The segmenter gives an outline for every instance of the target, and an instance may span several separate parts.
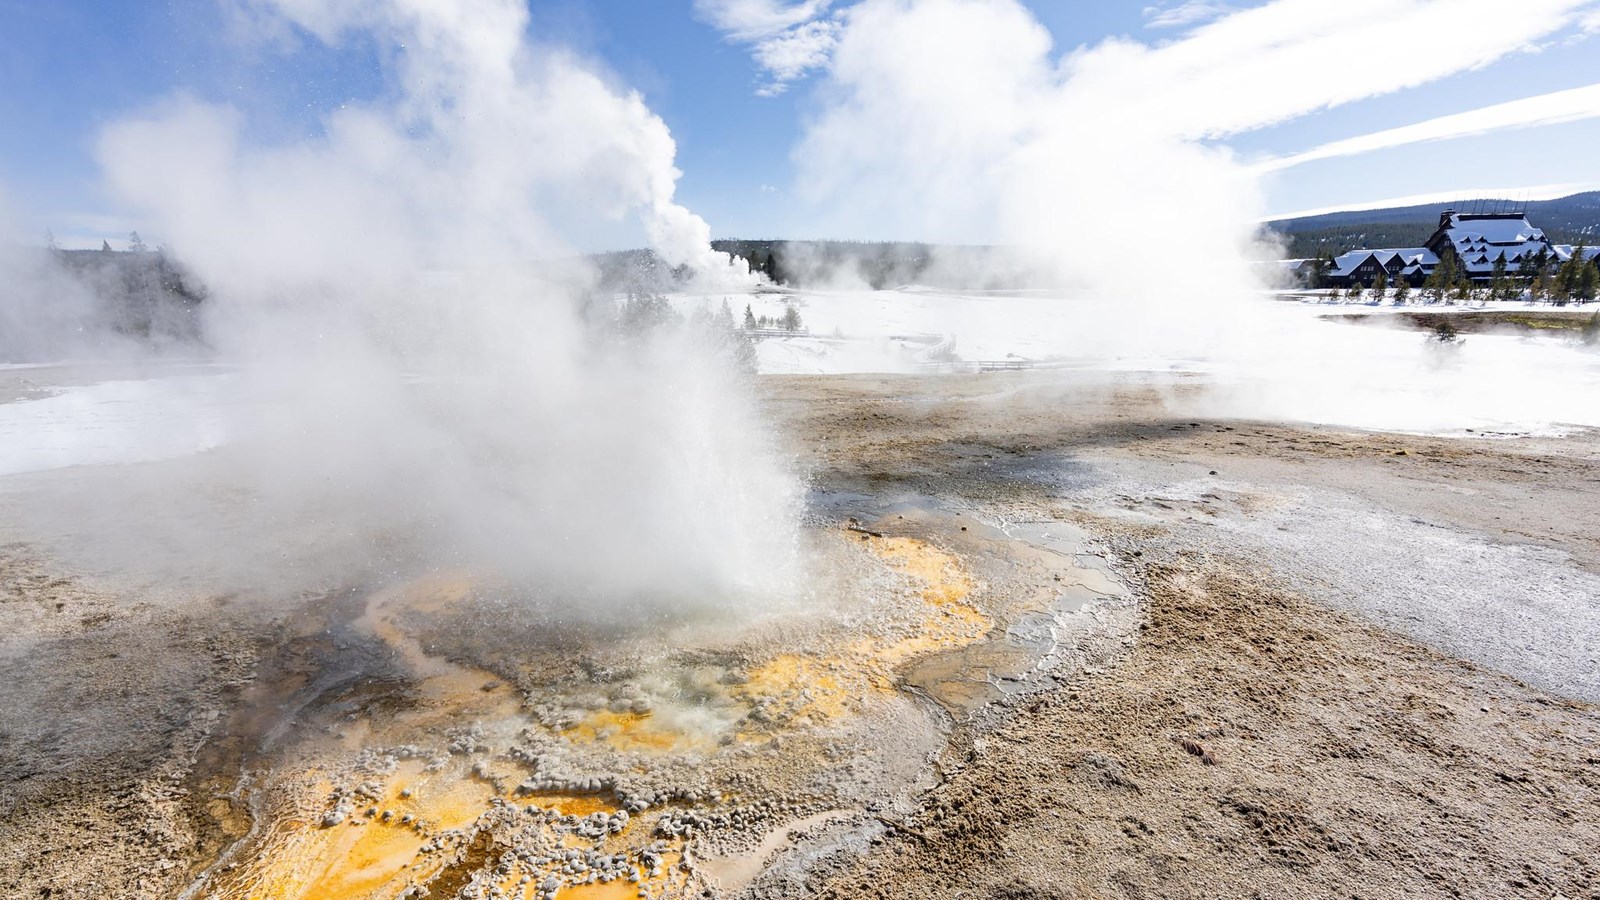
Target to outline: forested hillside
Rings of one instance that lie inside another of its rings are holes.
[[[1525,209],[1529,220],[1556,243],[1593,245],[1600,240],[1600,191],[1576,194],[1552,200],[1520,203],[1502,199],[1465,200],[1454,204],[1434,204],[1341,212],[1268,222],[1267,227],[1283,236],[1285,256],[1289,258],[1308,258],[1327,253],[1335,256],[1352,249],[1385,247],[1394,248],[1420,246],[1433,232],[1444,209]]]

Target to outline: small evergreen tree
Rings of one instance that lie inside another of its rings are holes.
[[[751,305],[747,303],[743,318],[743,327],[747,330],[755,330],[757,327],[757,321],[752,311]]]
[[[1403,276],[1397,278],[1394,295],[1394,305],[1403,305],[1408,301],[1411,290],[1411,287],[1408,280]]]
[[[1442,300],[1445,292],[1454,280],[1454,256],[1447,252],[1440,257],[1439,261],[1423,282],[1423,297],[1431,302],[1438,302]]]
[[[102,247],[100,252],[108,253],[113,252],[108,240],[103,239]]]
[[[1552,261],[1547,247],[1541,246],[1533,259],[1534,278],[1530,288],[1535,299],[1549,301],[1553,295],[1553,270]]]
[[[1507,270],[1507,263],[1503,250],[1500,255],[1495,259],[1492,271],[1490,289],[1490,298],[1496,300],[1509,299],[1509,280]]]
[[[1594,300],[1600,290],[1600,255],[1585,262],[1580,269],[1576,282],[1574,297],[1581,302],[1586,302]]]
[[[1565,263],[1561,265],[1553,281],[1552,290],[1554,301],[1559,305],[1564,305],[1571,299],[1577,297],[1583,272],[1588,266],[1584,246],[1578,245]]]
[[[800,330],[802,324],[800,315],[796,307],[792,305],[787,305],[781,321],[781,327],[785,330],[791,332],[796,332]]]
[[[1387,270],[1380,266],[1373,282],[1374,298],[1381,301],[1384,297],[1388,286],[1388,279]]]
[[[1308,276],[1309,286],[1313,289],[1319,290],[1329,287],[1328,276],[1333,266],[1333,261],[1330,255],[1325,251],[1314,258],[1311,262]]]
[[[139,253],[144,253],[149,249],[136,230],[130,233],[130,241],[129,248],[130,252]]]
[[[1547,273],[1540,271],[1536,267],[1536,273],[1532,282],[1529,286],[1530,298],[1535,301],[1548,301],[1552,294],[1552,280]]]
[[[641,293],[631,291],[619,310],[615,322],[618,332],[628,338],[640,338],[655,330],[678,322],[680,318],[664,295],[647,292]]]

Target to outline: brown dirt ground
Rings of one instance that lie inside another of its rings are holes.
[[[818,897],[1240,897],[1593,896],[1600,884],[1600,727],[1594,708],[1553,698],[1266,587],[1260,578],[1213,560],[1180,557],[1151,567],[1148,616],[1139,645],[1119,667],[1039,698],[981,744],[878,851],[810,885]]]
[[[1600,897],[1600,709],[1547,693],[1340,613],[1291,578],[1282,560],[1203,543],[1199,526],[1131,520],[1070,502],[1039,484],[1028,465],[1044,457],[1178,474],[1219,470],[1238,484],[1316,487],[1506,544],[1558,550],[1575,570],[1600,574],[1600,437],[1455,439],[1193,418],[1178,411],[1199,386],[1091,386],[1023,372],[973,377],[763,378],[763,398],[818,489],[887,496],[914,492],[993,509],[1075,519],[1111,548],[1147,602],[1141,637],[1119,664],[1032,697],[982,731],[959,732],[940,765],[940,783],[871,843],[818,849],[797,880],[757,882],[750,895],[857,897]],[[78,673],[60,721],[38,722],[0,712],[0,897],[174,897],[219,839],[191,773],[265,652],[284,636],[222,616],[177,618],[104,586],[51,570],[19,544],[0,551],[0,609],[22,651],[0,659],[9,695],[42,704],[26,681],[47,669]],[[65,733],[106,738],[57,753]]]
[[[1147,618],[1136,646],[1121,665],[1035,699],[1000,728],[955,752],[922,808],[863,855],[845,852],[814,868],[803,892],[826,897],[1600,897],[1600,712],[1592,705],[1560,698],[1369,625],[1287,590],[1272,561],[1187,550],[1176,529],[1076,516],[1120,550],[1146,588]],[[824,481],[1029,503],[1033,491],[993,475],[1002,462],[1061,452],[1089,459],[1219,468],[1254,483],[1316,484],[1501,540],[1559,548],[1587,572],[1600,569],[1600,463],[1593,434],[1553,440],[1463,440],[1245,422],[1192,422],[1165,409],[1180,395],[1142,388],[1084,390],[1015,375],[961,382],[857,378],[783,384],[773,399],[800,421],[799,435],[828,438],[811,456]]]

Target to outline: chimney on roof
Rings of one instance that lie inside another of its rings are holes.
[[[1451,218],[1455,215],[1456,211],[1452,208],[1447,207],[1441,212],[1439,224],[1439,228],[1447,228],[1451,226]]]

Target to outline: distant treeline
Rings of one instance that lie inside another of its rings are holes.
[[[1354,249],[1421,247],[1437,228],[1437,219],[1428,223],[1359,223],[1315,229],[1283,235],[1285,259],[1309,259],[1325,254],[1335,257]],[[1593,246],[1600,241],[1600,234],[1557,228],[1542,228],[1552,243]]]
[[[612,295],[623,293],[654,294],[670,293],[680,289],[689,282],[692,272],[687,266],[673,267],[669,265],[652,251],[646,248],[592,254],[589,258],[598,271],[598,288],[601,292]]]
[[[1552,243],[1595,246],[1600,240],[1600,192],[1586,192],[1555,199],[1522,203],[1500,199],[1471,199],[1454,202],[1331,213],[1269,222],[1266,226],[1282,238],[1286,258],[1309,259],[1325,253],[1334,257],[1353,249],[1419,247],[1435,230],[1443,209],[1470,210],[1524,210],[1531,224],[1543,230]]]
[[[200,311],[207,293],[197,280],[163,251],[146,249],[140,243],[134,251],[59,250],[55,248],[0,246],[0,322],[0,362],[29,362],[68,358],[113,356],[139,350],[191,352],[203,343]]]
[[[161,250],[116,251],[100,250],[52,250],[66,272],[93,294],[103,313],[103,320],[116,333],[140,339],[194,340],[200,336],[198,312],[208,293],[196,278]]]
[[[744,240],[714,240],[713,248],[747,260],[753,270],[763,273],[776,284],[792,287],[863,285],[878,290],[913,284],[965,290],[1001,290],[1035,286],[1036,276],[1003,248],[979,245],[937,245],[915,242]]]
[[[733,239],[712,242],[713,249],[745,259],[753,270],[763,273],[776,284],[797,287],[808,286],[846,278],[860,281],[875,290],[922,282],[934,264],[934,247],[925,243],[891,242],[750,240]],[[977,248],[959,248],[970,251]]]
[[[795,288],[858,285],[878,290],[916,283],[955,289],[998,290],[1032,286],[1029,275],[1002,249],[984,246],[938,245],[914,242],[876,242],[833,240],[803,241],[730,239],[712,241],[712,248],[745,260],[753,271],[766,275],[774,284]],[[596,254],[591,257],[600,272],[600,289],[615,292],[669,292],[682,287],[692,276],[687,267],[670,267],[650,250],[630,250]]]

